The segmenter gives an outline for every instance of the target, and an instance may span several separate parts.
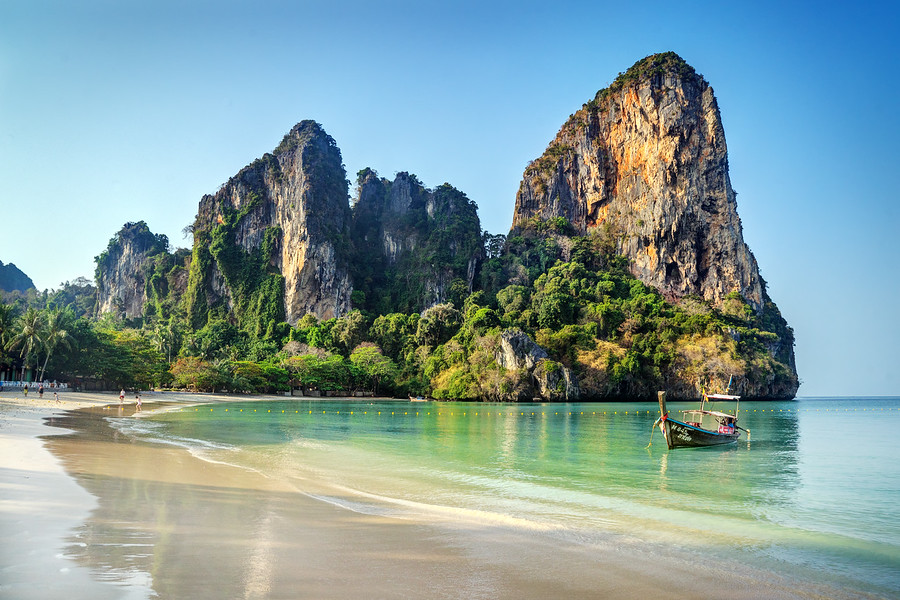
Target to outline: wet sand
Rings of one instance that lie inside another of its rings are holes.
[[[201,461],[180,448],[135,443],[109,426],[103,416],[113,414],[129,415],[134,406],[119,408],[117,395],[66,394],[64,406],[14,396],[6,391],[0,397],[0,533],[5,541],[0,556],[0,597],[12,599],[61,597],[78,598],[605,598],[806,598],[835,597],[829,590],[799,589],[771,574],[710,568],[692,563],[693,558],[644,549],[640,544],[610,545],[567,543],[535,532],[463,521],[434,524],[361,514],[313,498],[290,484],[231,466]],[[210,400],[208,396],[166,394],[160,398],[181,402]],[[86,410],[61,415],[63,409],[87,406]],[[144,411],[154,407],[144,395]],[[55,428],[43,424],[50,417]]]

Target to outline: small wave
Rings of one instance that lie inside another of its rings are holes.
[[[332,445],[325,442],[306,438],[299,438],[291,441],[290,443],[293,448],[298,449],[323,450],[327,450],[332,448]]]
[[[184,448],[190,451],[197,450],[222,450],[237,451],[237,447],[231,444],[175,435],[168,431],[165,423],[156,422],[145,419],[108,419],[111,425],[121,433],[142,441],[175,446]]]
[[[427,517],[431,523],[436,519],[459,522],[464,521],[483,525],[504,526],[522,530],[548,532],[553,531],[561,531],[567,528],[557,525],[497,512],[444,505],[433,504],[370,493],[333,484],[333,488],[350,496],[365,498],[375,502],[369,503],[352,500],[347,497],[339,497],[301,492],[306,496],[363,514],[418,520]]]

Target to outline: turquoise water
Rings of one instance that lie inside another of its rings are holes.
[[[854,592],[900,597],[900,464],[895,433],[900,431],[900,398],[807,398],[785,403],[741,402],[740,425],[751,430],[751,437],[728,447],[668,450],[657,430],[648,449],[652,425],[658,414],[652,404],[476,404],[282,400],[220,403],[147,413],[140,419],[111,419],[118,429],[144,440],[184,446],[202,458],[237,465],[294,483],[299,491],[356,511],[439,522],[474,522],[530,529],[573,543],[620,539],[695,554],[704,560],[735,561],[800,579],[821,582]],[[694,408],[695,404],[670,403],[670,411]]]

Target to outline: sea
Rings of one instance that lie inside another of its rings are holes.
[[[726,447],[669,450],[654,423],[660,413],[653,403],[492,404],[341,400],[321,401],[297,398],[169,406],[134,417],[107,419],[121,433],[139,442],[180,446],[201,459],[250,469],[269,477],[296,481],[305,494],[359,513],[437,522],[459,520],[539,531],[573,544],[620,539],[695,555],[699,563],[709,557],[865,595],[900,598],[900,397],[806,397],[787,402],[740,402],[738,423],[751,434]],[[696,407],[697,403],[669,402],[670,413]]]

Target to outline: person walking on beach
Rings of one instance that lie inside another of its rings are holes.
[[[24,394],[27,398],[28,388],[27,382],[24,386]]]
[[[39,386],[38,392],[39,394],[39,398],[42,399],[44,391],[44,388],[42,382]]]
[[[139,391],[138,391],[135,396],[136,404],[136,411],[140,413],[141,409],[142,403]]]
[[[120,401],[120,405],[124,403],[125,392],[124,388],[122,389],[121,390],[119,396]]]
[[[54,396],[56,403],[60,403],[59,397],[57,391],[54,391]]]

